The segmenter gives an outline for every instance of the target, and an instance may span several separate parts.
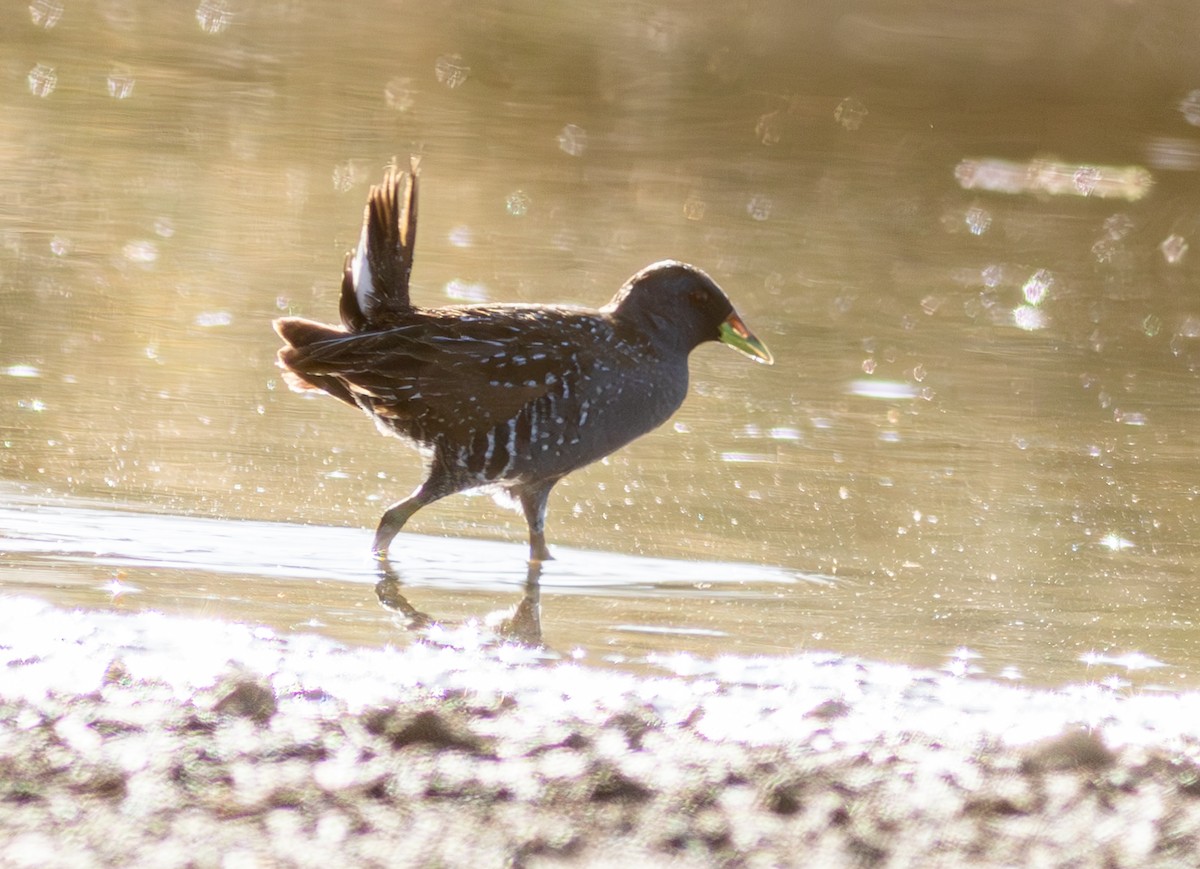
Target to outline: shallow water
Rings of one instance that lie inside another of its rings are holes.
[[[41,0],[0,13],[0,190],[0,476],[10,494],[0,530],[1,590],[34,588],[54,601],[101,607],[150,606],[319,629],[358,643],[394,642],[400,629],[374,599],[367,547],[368,528],[419,480],[419,461],[344,407],[287,393],[276,375],[270,319],[284,311],[333,320],[342,255],[354,240],[367,187],[393,154],[422,153],[424,182],[414,295],[428,303],[468,298],[601,304],[634,269],[667,256],[696,262],[718,280],[779,361],[769,369],[712,346],[693,356],[693,395],[672,423],[556,489],[547,530],[561,557],[542,578],[543,630],[550,649],[623,663],[678,649],[701,655],[823,649],[1051,684],[1088,679],[1187,687],[1200,684],[1200,594],[1195,583],[1200,312],[1195,251],[1200,61],[1182,48],[1200,27],[1190,6],[1161,2],[1086,11],[996,3],[961,19],[941,5],[846,9],[842,3],[681,6],[604,5],[343,8],[328,2],[145,8],[114,0],[89,7]],[[460,622],[518,602],[525,577],[520,519],[482,499],[451,498],[417,514],[397,560],[417,609]],[[621,562],[598,552],[697,562]],[[142,591],[111,595],[113,577]]]
[[[6,593],[39,595],[64,605],[129,612],[151,611],[224,617],[290,632],[316,631],[356,646],[395,645],[415,637],[464,649],[515,641],[549,660],[565,659],[650,673],[664,666],[689,675],[699,666],[682,659],[827,651],[942,668],[953,675],[995,677],[1026,684],[1098,681],[1113,689],[1137,685],[1162,688],[1189,684],[1187,672],[1139,652],[1116,656],[1065,645],[1056,654],[1034,643],[1040,657],[1033,661],[1019,645],[990,645],[978,622],[959,621],[960,647],[946,647],[946,635],[921,635],[886,606],[847,607],[847,601],[879,599],[864,582],[759,565],[640,557],[560,547],[531,585],[522,543],[455,540],[403,533],[390,578],[383,575],[367,554],[367,530],[136,512],[98,503],[30,497],[8,490],[9,505],[0,509],[0,557]],[[1068,632],[1080,613],[1057,613],[1054,626],[1034,625],[1032,630]],[[524,607],[524,625],[507,626]]]

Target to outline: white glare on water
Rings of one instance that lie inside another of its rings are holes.
[[[516,217],[524,216],[528,212],[531,202],[530,198],[524,191],[518,190],[510,194],[506,200],[506,209],[509,214]]]
[[[990,158],[968,158],[959,162],[954,171],[956,180],[964,189],[1016,194],[1041,194],[1086,196],[1100,198],[1117,198],[1133,201],[1139,200],[1149,192],[1154,182],[1150,172],[1141,166],[1124,167],[1070,164],[1046,160],[1020,162]]]
[[[1200,88],[1189,92],[1181,102],[1178,107],[1180,112],[1188,123],[1194,126],[1200,126]]]
[[[834,113],[835,120],[844,128],[849,131],[856,131],[861,127],[868,113],[864,103],[852,97],[848,97],[840,102]]]
[[[747,204],[747,212],[751,218],[757,221],[764,221],[769,219],[773,205],[772,199],[763,195],[759,194],[753,196]]]
[[[1188,243],[1184,238],[1176,234],[1172,234],[1161,243],[1160,249],[1167,263],[1174,265],[1179,263],[1188,251]]]
[[[581,156],[587,148],[587,132],[581,127],[574,124],[567,124],[560,132],[557,139],[560,148],[563,152],[572,156]]]
[[[1032,305],[1026,304],[1019,306],[1012,311],[1012,323],[1024,331],[1034,331],[1046,327],[1046,318],[1042,311]]]
[[[227,3],[222,0],[202,0],[195,12],[197,23],[204,32],[215,36],[225,31],[231,22],[232,14]]]
[[[28,72],[27,81],[31,93],[39,97],[47,97],[53,93],[57,85],[58,80],[55,68],[44,64],[38,63]]]
[[[203,312],[197,315],[194,320],[195,325],[204,328],[222,327],[230,325],[233,321],[232,315],[227,311],[220,311],[215,311]]]
[[[462,302],[475,304],[487,302],[489,294],[486,285],[457,278],[448,281],[444,288],[444,293],[447,298],[455,302]]]
[[[1040,305],[1046,298],[1053,283],[1053,277],[1047,269],[1038,269],[1026,282],[1023,287],[1023,293],[1025,300],[1029,305],[1036,306]]]
[[[389,107],[399,112],[407,112],[415,103],[415,92],[412,78],[397,76],[387,82],[384,93],[386,102]]]
[[[449,88],[454,89],[459,87],[467,81],[471,70],[469,66],[465,64],[462,57],[456,53],[439,57],[435,64],[435,74],[438,82]]]
[[[982,235],[990,227],[992,220],[991,214],[987,210],[980,207],[973,207],[967,210],[965,218],[965,222],[970,232],[974,235]]]
[[[690,194],[683,204],[683,210],[685,218],[691,221],[698,221],[703,219],[706,211],[706,203],[702,198],[695,194]]]
[[[906,383],[892,381],[859,379],[852,381],[847,385],[846,393],[861,397],[891,400],[917,398],[918,392],[915,387]]]
[[[48,30],[52,28],[59,22],[64,10],[63,4],[57,0],[34,0],[29,7],[29,11],[32,21],[35,25]]]
[[[158,257],[158,251],[155,243],[147,240],[137,240],[127,243],[122,249],[122,256],[131,262],[144,265],[154,263]]]
[[[110,72],[107,81],[107,89],[109,96],[115,99],[126,99],[133,95],[135,80],[131,72],[125,68],[116,68]]]

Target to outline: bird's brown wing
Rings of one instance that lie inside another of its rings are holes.
[[[278,329],[289,345],[279,352],[282,365],[307,383],[317,385],[318,379],[334,378],[357,398],[359,404],[402,428],[407,423],[430,425],[449,434],[484,431],[513,418],[521,408],[547,394],[569,392],[589,358],[592,343],[601,339],[607,323],[599,316],[568,313],[560,309],[496,308],[472,308],[448,314],[444,311],[414,313],[411,323],[382,331],[347,333],[302,320],[288,319]]]

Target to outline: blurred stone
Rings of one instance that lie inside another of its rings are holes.
[[[253,679],[239,679],[226,692],[213,707],[216,713],[247,718],[259,724],[265,724],[277,711],[277,703],[274,693],[269,686]]]

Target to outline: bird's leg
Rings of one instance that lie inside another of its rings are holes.
[[[393,539],[407,521],[414,513],[434,499],[422,496],[422,490],[419,489],[409,497],[390,506],[382,517],[377,528],[372,548],[373,556],[379,560],[386,560],[388,547]]]
[[[553,480],[540,482],[520,491],[519,497],[529,529],[530,562],[541,562],[553,559],[545,543],[544,529],[548,498],[551,490],[557,481]]]
[[[393,504],[384,513],[377,528],[372,548],[373,556],[380,561],[386,561],[389,544],[413,514],[426,505],[460,489],[454,486],[446,475],[435,466],[427,480],[407,498]]]

